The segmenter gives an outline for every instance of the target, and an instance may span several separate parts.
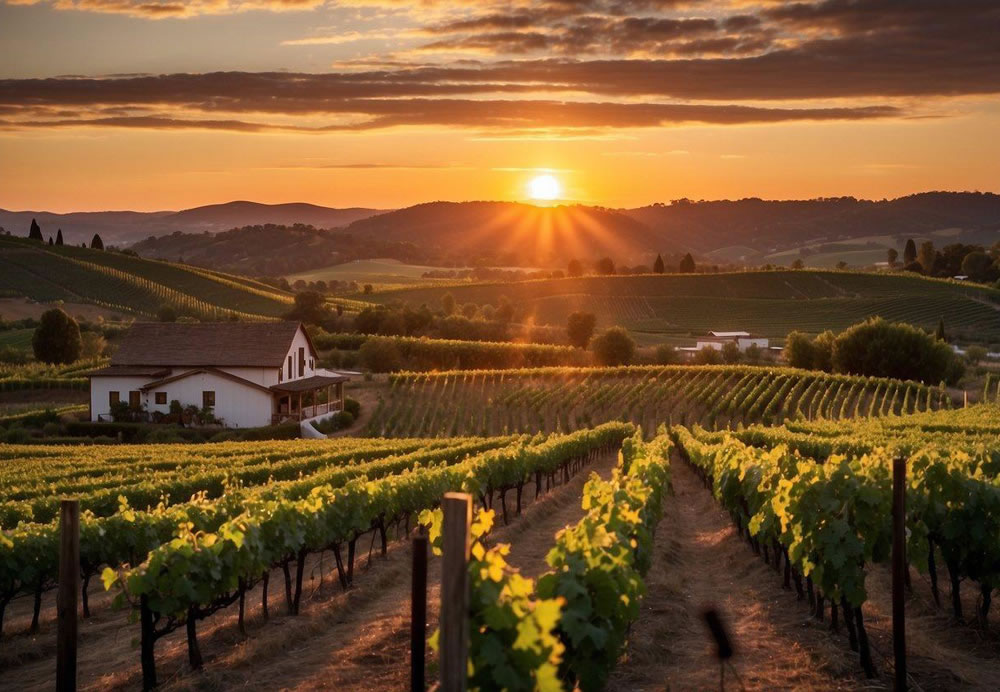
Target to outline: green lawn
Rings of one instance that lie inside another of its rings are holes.
[[[17,329],[0,331],[0,348],[7,347],[22,350],[30,350],[32,337],[35,329],[27,328],[29,329]]]

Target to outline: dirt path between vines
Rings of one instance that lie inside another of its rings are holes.
[[[709,604],[719,611],[729,629],[737,653],[732,662],[746,689],[857,689],[871,685],[860,676],[855,655],[807,614],[805,605],[797,603],[794,594],[781,589],[781,576],[761,562],[737,536],[730,520],[687,465],[675,458],[671,465],[674,494],[666,499],[664,515],[656,531],[654,561],[647,578],[648,592],[629,638],[629,644],[607,687],[620,692],[639,690],[698,690],[719,688],[720,673],[701,613]],[[734,674],[726,670],[726,689],[740,689]]]
[[[301,636],[275,638],[268,627],[243,645],[222,652],[200,673],[181,677],[169,688],[261,689],[292,689],[383,690],[407,688],[409,678],[410,556],[408,547],[401,546],[385,561],[375,560],[370,574],[360,576],[350,596],[355,596],[341,608],[321,607],[313,612],[308,606],[296,620],[313,620]],[[581,518],[581,489],[592,471],[609,478],[618,454],[605,454],[566,483],[534,502],[532,485],[526,486],[523,500],[528,503],[521,516],[504,528],[498,507],[497,516],[498,527],[491,533],[491,542],[512,542],[511,562],[533,577],[544,570],[544,557],[553,544],[555,531]],[[428,568],[428,631],[434,630],[439,608],[440,560],[432,557]],[[433,676],[434,657],[427,655],[428,679]],[[507,497],[512,510],[512,493]]]

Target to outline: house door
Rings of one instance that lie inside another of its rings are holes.
[[[140,391],[129,391],[129,407],[134,410],[138,410],[140,407]]]

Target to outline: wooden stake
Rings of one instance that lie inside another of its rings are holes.
[[[425,654],[426,620],[427,563],[428,541],[426,535],[415,535],[412,540],[411,620],[411,692],[425,692]]]
[[[470,555],[470,531],[472,507],[472,497],[463,493],[445,493],[442,504],[444,517],[442,538],[443,550],[440,621],[440,664],[442,692],[465,692],[467,683],[468,621],[468,563]]]
[[[907,568],[905,549],[905,497],[906,459],[901,457],[893,460],[893,536],[892,559],[892,609],[895,688],[898,692],[907,689],[906,674],[905,612],[904,597],[905,575]]]
[[[60,507],[60,555],[57,600],[57,657],[56,690],[60,692],[71,692],[76,690],[77,671],[78,615],[77,609],[80,584],[79,535],[79,504],[77,500],[62,500]]]

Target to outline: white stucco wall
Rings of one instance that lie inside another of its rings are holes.
[[[169,412],[169,402],[176,399],[184,406],[194,405],[201,408],[203,399],[202,395],[203,391],[215,391],[214,415],[222,420],[227,427],[254,427],[270,425],[272,412],[272,397],[271,393],[247,386],[212,373],[198,373],[145,392],[144,402],[150,412],[159,411],[165,413]],[[155,394],[159,390],[167,393],[167,405],[155,405]]]
[[[315,374],[315,354],[311,352],[310,346],[304,331],[301,326],[296,333],[291,346],[284,359],[282,377],[284,382],[300,379],[304,377],[309,377]],[[305,366],[300,373],[298,355],[300,348],[304,349],[305,362]],[[292,372],[291,377],[289,377],[287,364],[289,355],[292,359]]]
[[[104,416],[104,420],[110,420],[110,403],[109,392],[118,390],[121,401],[128,402],[129,398],[129,391],[135,391],[151,380],[147,377],[92,377],[90,394],[91,400],[91,421],[100,421],[100,416]]]

